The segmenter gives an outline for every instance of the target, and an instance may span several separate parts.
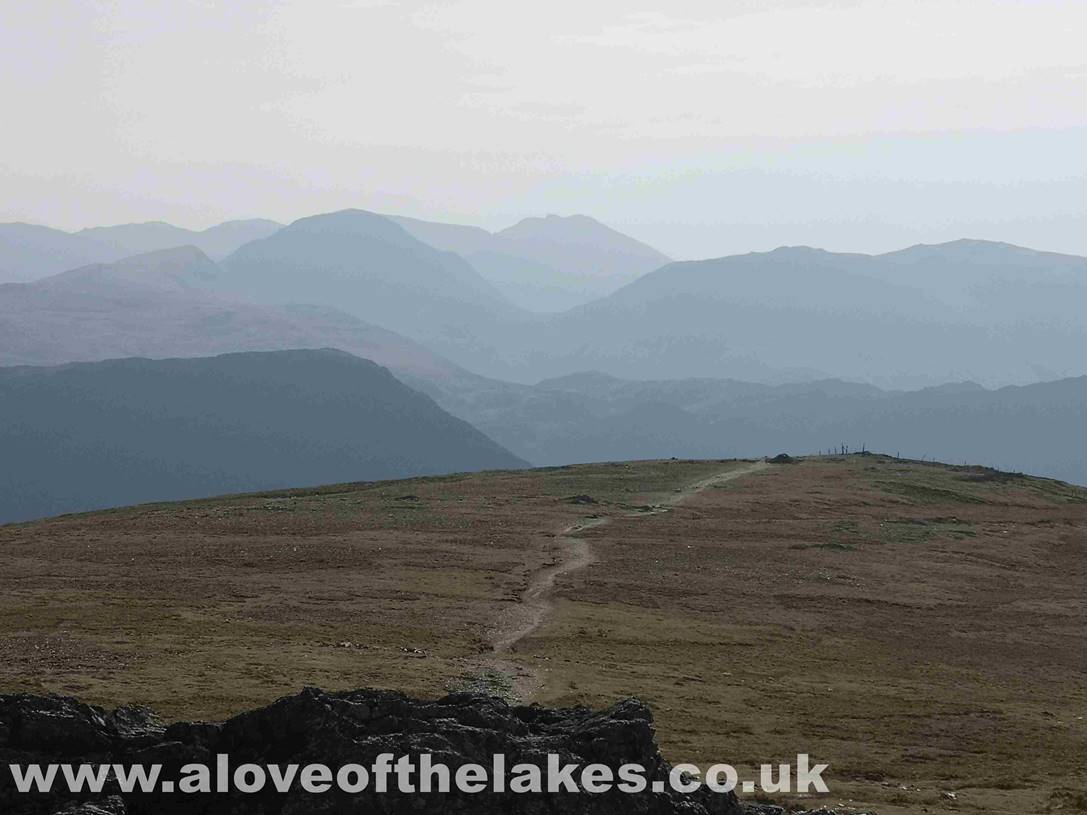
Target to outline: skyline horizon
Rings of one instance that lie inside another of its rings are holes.
[[[41,220],[12,218],[0,221],[0,225],[18,224],[55,230],[73,235],[95,230],[140,226],[164,225],[199,233],[227,224],[263,221],[272,222],[284,227],[306,218],[349,211],[369,212],[392,220],[403,218],[444,225],[477,228],[495,234],[529,220],[556,217],[563,219],[587,217],[667,255],[670,262],[680,262],[719,259],[750,254],[765,254],[784,249],[808,249],[836,254],[851,254],[876,257],[925,246],[935,247],[959,243],[978,243],[1002,245],[1042,253],[1087,258],[1087,240],[1082,252],[1072,251],[994,237],[966,234],[889,245],[878,249],[862,249],[807,242],[786,242],[734,249],[718,254],[695,255],[672,252],[631,231],[624,225],[611,222],[586,211],[554,212],[526,214],[502,227],[491,228],[479,222],[428,217],[401,212],[375,210],[360,206],[347,206],[334,209],[307,212],[286,220],[262,214],[232,216],[194,226],[174,220],[155,218],[107,223],[92,223],[79,227],[60,226]]]
[[[1078,35],[1087,23],[1087,6],[1074,0],[785,0],[774,4],[697,0],[675,10],[616,1],[517,8],[490,0],[400,4],[373,0],[178,3],[151,7],[133,0],[91,5],[62,0],[53,4],[16,4],[0,32],[0,84],[7,105],[0,154],[0,221],[33,221],[71,229],[97,224],[161,220],[198,228],[248,213],[281,221],[349,206],[495,230],[533,213],[587,212],[673,257],[717,257],[787,244],[871,253],[968,236],[1087,256],[1087,105],[1087,55]]]

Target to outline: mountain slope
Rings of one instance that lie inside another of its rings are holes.
[[[225,271],[216,289],[270,303],[305,303],[330,306],[419,339],[461,334],[478,324],[518,316],[518,312],[463,259],[452,253],[439,251],[419,241],[387,218],[360,210],[349,210],[301,219],[269,237],[246,245],[223,261]]]
[[[0,283],[29,281],[90,263],[114,260],[123,254],[108,246],[96,242],[88,237],[74,234],[42,226],[22,223],[0,224]]]
[[[82,230],[75,234],[113,248],[120,257],[185,245],[195,246],[214,259],[221,259],[245,244],[269,236],[282,228],[282,224],[266,219],[231,220],[201,231],[188,230],[163,222],[134,223],[107,227],[95,227]]]
[[[836,448],[840,445],[957,463],[968,461],[1087,484],[1087,439],[1080,429],[1087,423],[1087,376],[989,391],[973,383],[955,383],[912,391],[883,391],[871,386],[833,380],[772,386],[731,380],[692,379],[688,380],[628,381],[592,372],[543,382],[515,398],[492,399],[487,410],[477,403],[462,406],[450,398],[442,403],[521,456],[539,465],[639,458],[757,456],[768,450],[805,454]]]
[[[274,488],[519,466],[524,463],[463,421],[455,418],[375,364],[336,350],[297,351],[233,354],[210,358],[154,360],[136,358],[47,368],[0,368],[0,454],[5,461],[19,463],[0,472],[0,522],[108,506]]]
[[[586,215],[552,216],[527,218],[497,234],[518,248],[521,254],[561,270],[591,277],[632,279],[670,262],[669,258],[655,249],[615,230]]]
[[[1083,296],[1087,285],[1087,258],[1034,250],[1005,243],[974,240],[960,240],[936,245],[919,245],[873,258],[872,274],[887,280],[902,281],[925,289],[976,319],[991,322],[1001,320],[1018,322],[1059,319],[1079,322],[1087,301]]]
[[[562,311],[605,295],[643,274],[669,262],[663,254],[588,217],[579,215],[566,218],[555,216],[527,219],[499,233],[491,233],[477,227],[430,222],[404,217],[391,218],[420,240],[442,250],[455,252],[466,259],[513,302],[526,310],[544,312]]]
[[[248,242],[267,236],[282,226],[269,220],[255,219],[244,221],[230,221],[202,231],[192,231],[161,222],[90,228],[73,233],[42,226],[20,223],[0,224],[0,283],[33,281],[67,270],[94,263],[109,263],[128,256],[185,245],[196,246],[215,259],[221,258]]]
[[[439,250],[453,252],[466,258],[478,252],[493,251],[497,248],[500,241],[493,233],[476,226],[429,221],[403,216],[387,215],[388,219],[396,223],[417,239]]]
[[[976,242],[914,249],[904,255],[878,256],[833,253],[804,247],[781,248],[770,252],[670,264],[646,275],[609,296],[550,318],[515,334],[470,337],[458,349],[444,347],[442,353],[487,376],[524,381],[560,376],[576,370],[594,369],[629,379],[705,377],[774,381],[835,377],[895,388],[914,388],[943,382],[971,380],[990,386],[1072,377],[1084,373],[1082,349],[1087,343],[1087,260],[1050,255],[997,244],[977,246]]]
[[[199,291],[214,281],[219,273],[218,267],[198,248],[191,246],[181,246],[171,249],[164,249],[124,258],[115,262],[91,264],[54,275],[35,282],[32,286],[41,291],[76,293],[92,298],[96,295],[126,288],[167,291]]]
[[[431,379],[469,379],[473,376],[403,336],[366,323],[332,308],[307,306],[271,307],[217,297],[203,288],[209,279],[222,273],[198,248],[183,247],[141,255],[111,264],[83,267],[32,283],[0,285],[0,365],[48,365],[131,356],[165,357],[202,356],[231,352],[316,347],[336,347],[406,373]]]

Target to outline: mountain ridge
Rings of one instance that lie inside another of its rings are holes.
[[[547,312],[562,311],[613,291],[624,283],[669,261],[663,253],[586,215],[527,217],[503,230],[492,232],[473,226],[428,221],[400,216],[389,216],[421,240],[433,246],[460,254],[516,304],[529,310]]]
[[[442,410],[431,398],[406,386],[383,366],[336,349],[298,349],[286,351],[232,353],[211,357],[162,359],[132,358],[46,367],[19,366],[0,369],[0,450],[21,464],[0,474],[0,523],[113,506],[269,489],[487,469],[520,468],[526,463],[461,419]]]
[[[164,250],[127,258],[112,264],[93,264],[32,282],[0,284],[0,365],[51,365],[137,356],[157,357],[206,356],[237,351],[285,350],[301,347],[336,347],[406,373],[439,380],[475,380],[473,375],[407,338],[329,307],[303,305],[269,306],[221,297],[206,289],[208,275],[219,275],[216,265],[195,247]]]
[[[435,249],[419,240],[389,218],[365,210],[352,209],[301,218],[268,237],[247,244],[222,261],[224,272],[214,290],[273,304],[302,303],[331,306],[419,340],[467,332],[478,322],[520,319],[520,312],[459,255]]]
[[[219,259],[248,241],[279,229],[281,225],[261,218],[225,222],[200,231],[189,230],[160,221],[104,227],[93,227],[71,232],[31,223],[15,222],[0,224],[0,282],[31,282],[65,271],[95,263],[110,263],[134,255],[184,245],[195,245],[210,256]]]
[[[884,388],[915,388],[950,381],[973,380],[989,386],[1070,377],[1084,372],[1078,348],[1087,342],[1087,329],[1080,316],[1087,311],[1087,259],[988,244],[966,244],[971,264],[957,262],[958,245],[925,249],[919,263],[903,263],[900,256],[864,255],[795,247],[712,259],[674,262],[648,273],[607,296],[548,317],[518,334],[488,335],[482,330],[459,348],[454,340],[442,346],[441,353],[487,376],[529,383],[590,367],[629,379],[708,377],[772,381],[833,377],[870,382]]]
[[[73,233],[115,248],[125,256],[185,245],[195,245],[213,259],[221,259],[246,243],[274,233],[284,225],[268,219],[255,218],[229,220],[201,230],[191,230],[162,221],[152,221],[86,228]]]

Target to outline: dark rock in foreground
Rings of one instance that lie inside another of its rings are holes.
[[[231,768],[244,764],[323,764],[335,769],[348,763],[371,767],[379,754],[410,755],[429,753],[452,770],[469,762],[491,768],[495,754],[504,754],[508,769],[520,763],[547,767],[547,754],[556,753],[564,764],[603,764],[617,771],[622,764],[644,765],[649,781],[666,781],[671,768],[661,757],[654,742],[651,711],[639,701],[626,700],[605,711],[508,706],[499,699],[462,693],[433,702],[412,700],[398,693],[366,690],[332,694],[310,689],[219,724],[177,723],[163,728],[147,710],[126,707],[110,712],[68,698],[0,694],[0,813],[39,815],[171,815],[175,813],[211,815],[293,815],[345,813],[509,813],[588,813],[634,815],[739,815],[743,811],[735,796],[703,790],[687,795],[675,792],[537,793],[400,793],[393,775],[388,793],[366,790],[353,796],[336,790],[314,795],[296,786],[286,793],[121,793],[112,778],[100,794],[79,797],[66,792],[18,793],[7,765],[32,763],[163,764],[163,778],[176,778],[183,764],[200,763],[215,768],[217,754],[229,754]]]

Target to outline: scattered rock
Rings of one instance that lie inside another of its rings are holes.
[[[585,494],[570,496],[570,497],[566,499],[568,503],[582,505],[594,505],[599,503],[596,499],[589,495]]]
[[[497,698],[475,694],[453,694],[437,701],[417,701],[398,693],[369,690],[329,693],[312,688],[218,724],[180,722],[164,727],[146,710],[126,707],[112,713],[70,698],[0,694],[0,765],[38,763],[162,763],[166,779],[188,762],[215,766],[216,755],[225,752],[234,768],[244,763],[371,765],[379,754],[410,755],[430,753],[452,769],[472,762],[489,768],[496,753],[505,755],[508,768],[520,762],[546,767],[548,753],[556,753],[564,764],[604,764],[616,771],[621,764],[636,763],[648,768],[649,780],[666,782],[670,769],[654,743],[651,710],[638,700],[625,700],[604,711],[511,706]],[[370,788],[354,796],[334,790],[317,796],[303,791],[217,794],[121,793],[112,779],[103,793],[92,800],[79,800],[66,792],[18,794],[7,772],[0,776],[0,812],[11,815],[313,815],[379,812],[384,815],[440,813],[526,815],[742,815],[744,810],[734,794],[665,792],[582,794],[459,793],[427,794],[376,793]]]
[[[122,799],[116,796],[112,796],[104,800],[92,803],[73,804],[55,812],[54,815],[127,815],[127,810]]]

